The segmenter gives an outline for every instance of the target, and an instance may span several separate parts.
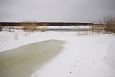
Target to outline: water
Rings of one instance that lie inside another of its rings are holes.
[[[64,43],[63,41],[55,40],[49,40],[41,42],[40,42],[27,45],[23,46],[22,47],[10,50],[0,53],[0,77],[29,77],[33,72],[42,67],[42,65],[46,64],[46,63],[58,54],[63,48],[63,43]]]

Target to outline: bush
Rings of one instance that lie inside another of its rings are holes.
[[[38,30],[43,32],[48,30],[48,28],[47,24],[42,24],[44,25],[38,25]]]
[[[0,31],[4,30],[3,29],[2,25],[1,27],[0,25]]]
[[[32,32],[37,30],[37,27],[36,22],[24,22],[20,25],[22,30],[26,32]]]
[[[105,26],[105,30],[106,32],[110,32],[115,33],[115,18],[109,17],[107,17],[103,19],[103,22]]]

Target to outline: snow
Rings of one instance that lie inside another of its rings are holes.
[[[104,64],[104,58],[107,53],[106,52],[108,48],[109,42],[110,44],[111,39],[107,37],[108,38],[101,36],[103,37],[95,38],[90,37],[86,38],[88,37],[81,38],[81,37],[76,39],[72,39],[72,41],[68,41],[70,42],[66,45],[66,49],[59,55],[48,64],[41,69],[37,71],[31,76],[34,77],[53,77],[51,76],[58,77],[77,77],[75,76],[82,77],[108,77],[112,76],[114,77],[115,75],[114,76],[114,71],[111,70],[106,64],[105,62]]]
[[[46,32],[42,32],[26,33],[21,31],[13,32],[7,32],[3,31],[5,32],[0,32],[0,52],[4,52],[5,50],[9,50],[15,48],[31,43],[47,40],[54,39],[58,40],[62,40],[66,41],[65,46],[63,51],[61,52],[54,58],[46,64],[40,69],[36,70],[31,76],[32,77],[115,77],[115,69],[112,68],[115,66],[115,61],[114,56],[115,46],[114,42],[115,36],[111,34],[104,34],[86,35],[80,35],[78,36],[76,32],[54,32],[50,31]]]

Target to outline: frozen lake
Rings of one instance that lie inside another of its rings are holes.
[[[55,32],[51,31],[43,32],[26,32],[20,31],[10,32],[2,31],[4,32],[0,32],[0,73],[1,77],[77,77],[75,76],[82,77],[115,77],[115,56],[114,58],[115,52],[115,42],[114,44],[115,39],[115,35],[111,34],[98,34],[98,33],[94,35],[77,35],[76,32]]]

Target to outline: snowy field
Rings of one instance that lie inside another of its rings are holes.
[[[44,32],[31,32],[29,33],[21,31],[9,32],[4,31],[0,32],[0,52],[2,53],[9,50],[9,51],[12,49],[17,48],[33,43],[50,40],[60,40],[65,41],[63,50],[60,51],[59,54],[58,54],[49,61],[43,65],[40,69],[36,69],[33,73],[33,70],[29,75],[29,77],[115,77],[115,39],[115,35],[111,34],[99,34],[91,35],[93,34],[87,35],[80,35],[78,36],[76,32],[54,32],[50,31]],[[15,76],[12,75],[10,76],[10,73],[6,72],[3,74],[9,74],[9,77],[16,77]],[[14,69],[15,71],[15,72],[19,73],[20,72]],[[22,70],[24,69],[19,69]],[[46,54],[45,52],[44,54]],[[19,77],[18,75],[17,77]]]

